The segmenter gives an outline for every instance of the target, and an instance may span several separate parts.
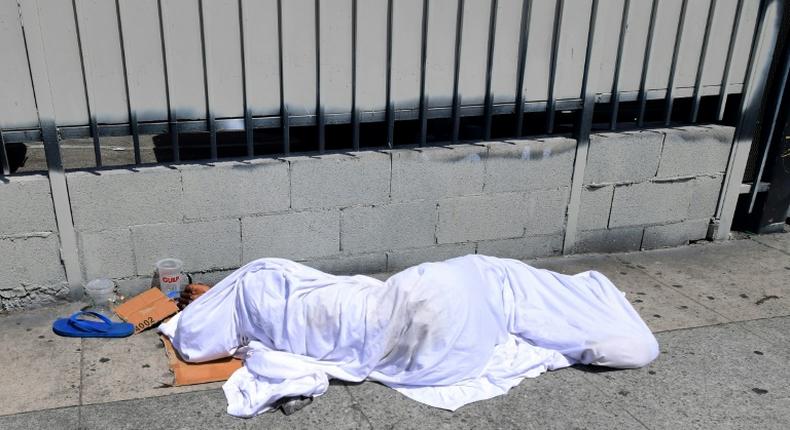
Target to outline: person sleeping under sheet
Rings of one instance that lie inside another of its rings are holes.
[[[283,400],[311,398],[325,393],[332,378],[355,382],[366,380],[378,381],[421,403],[453,411],[468,403],[502,395],[525,378],[579,363],[617,368],[638,368],[653,362],[659,351],[656,339],[622,293],[602,274],[592,271],[570,276],[532,267],[520,261],[471,254],[441,262],[420,264],[396,274],[383,282],[366,276],[334,276],[285,259],[265,258],[251,262],[206,291],[188,290],[183,298],[197,297],[187,307],[159,329],[187,361],[200,362],[233,355],[243,358],[244,366],[235,372],[223,386],[228,402],[228,414],[247,418],[277,407]]]

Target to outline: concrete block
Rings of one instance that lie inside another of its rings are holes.
[[[642,249],[652,249],[664,247],[670,247],[686,245],[690,241],[704,239],[707,233],[709,219],[702,219],[690,220],[672,224],[657,226],[646,227],[642,245]]]
[[[231,274],[238,269],[232,269],[230,270],[218,270],[202,272],[198,272],[192,273],[193,282],[200,283],[212,286],[215,285]]]
[[[318,258],[338,254],[340,250],[340,210],[288,213],[247,218],[242,218],[242,263],[265,257],[274,257],[294,259],[301,258]]]
[[[586,187],[582,189],[580,212],[578,216],[578,229],[582,231],[589,230],[605,229],[608,225],[612,202],[613,195],[615,186],[610,186],[600,187]]]
[[[56,233],[40,233],[35,235],[0,238],[0,290],[7,290],[30,284],[43,285],[53,285],[65,281],[65,272],[61,263],[59,247],[59,239]]]
[[[600,230],[580,232],[574,250],[577,253],[604,253],[621,252],[639,250],[641,245],[643,234],[643,227],[635,227],[633,228],[626,228],[606,230]]]
[[[437,234],[438,243],[453,243],[471,241],[513,238],[529,235],[536,235],[557,233],[564,228],[568,189],[525,193],[509,193],[453,198],[440,201]]]
[[[137,225],[165,222],[177,222],[182,220],[182,199],[181,176],[178,170],[161,167],[141,168],[137,171],[123,170],[112,170],[93,172],[74,172],[67,175],[68,184],[75,227],[79,230],[100,230]]]
[[[72,300],[69,285],[65,282],[51,283],[43,285],[37,285],[29,284],[18,287],[13,290],[14,296],[7,298],[7,293],[11,290],[0,290],[0,311],[19,310],[25,310],[37,307],[54,305],[66,301]]]
[[[348,154],[333,154],[310,157],[291,157],[286,159],[290,162],[292,207],[296,209],[342,207],[355,205],[383,203],[389,200],[390,182],[390,154],[375,152],[360,152]]]
[[[354,207],[341,210],[341,248],[344,252],[357,253],[369,251],[382,251],[429,246],[435,244],[436,206],[434,202],[427,201],[375,206]]]
[[[714,176],[702,176],[695,179],[691,184],[691,194],[688,217],[691,219],[698,218],[708,218],[714,216],[722,186],[723,178],[722,174]]]
[[[564,231],[566,220],[566,214],[569,197],[569,188],[541,191],[527,193],[529,197],[527,201],[528,205],[523,220],[525,227],[525,236],[531,236],[544,235],[558,233]]]
[[[487,143],[488,153],[486,160],[486,172],[484,189],[486,193],[500,193],[514,191],[525,191],[555,189],[570,186],[573,169],[573,162],[576,152],[576,140],[561,137],[537,140],[510,140],[506,142],[497,142]]]
[[[472,145],[457,145],[445,147],[435,147],[392,151],[392,199],[396,202],[419,200],[423,199],[435,201],[447,197],[481,194],[483,189],[484,177],[484,161],[487,150],[484,146]]]
[[[584,180],[584,184],[639,182],[655,177],[658,168],[664,134],[648,130],[640,131],[616,133],[604,133],[592,135],[590,143]]]
[[[487,143],[488,155],[485,161],[485,177],[484,192],[489,193],[527,191],[545,189],[556,189],[570,186],[576,145],[576,140],[564,138],[549,138],[540,140],[517,140]]]
[[[734,135],[734,128],[723,126],[712,125],[708,126],[681,127],[663,130],[666,136],[657,177],[670,177],[720,173],[725,171]]]
[[[496,239],[520,237],[524,235],[524,219],[529,197],[526,193],[505,193],[499,194],[453,198],[440,201],[438,211],[437,239],[439,243],[452,243],[492,239]]]
[[[649,182],[624,186],[615,187],[609,224],[609,228],[654,224],[662,224],[680,221],[686,218],[689,206],[691,185],[690,181],[680,181],[676,182]]]
[[[131,233],[128,227],[98,232],[79,232],[79,243],[83,266],[83,271],[87,281],[99,277],[120,278],[132,276],[136,274]]]
[[[0,181],[0,221],[0,236],[32,232],[57,231],[49,183],[47,176],[33,175],[35,176],[7,177]]]
[[[188,220],[234,217],[286,210],[290,207],[290,190],[288,164],[282,160],[261,159],[242,162],[224,162],[211,165],[196,165],[180,166],[183,183],[183,214]]]
[[[387,255],[382,252],[376,253],[354,255],[339,255],[331,258],[307,260],[299,261],[303,264],[321,271],[337,275],[371,274],[385,272],[387,269]]]
[[[240,221],[235,219],[183,224],[160,224],[136,226],[132,227],[132,238],[138,275],[150,275],[154,269],[155,262],[163,258],[171,257],[183,260],[185,271],[201,271],[239,267],[241,262]]]
[[[474,243],[442,245],[416,249],[404,250],[396,250],[387,253],[388,259],[388,271],[394,271],[402,270],[425,262],[437,262],[456,257],[475,253],[476,247]]]
[[[563,235],[552,235],[548,236],[533,236],[521,238],[489,241],[483,241],[478,243],[477,253],[480,254],[506,258],[525,259],[558,255],[562,252],[563,240]]]

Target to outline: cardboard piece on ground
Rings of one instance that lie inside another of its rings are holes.
[[[135,330],[135,334],[145,330],[154,326],[168,317],[178,312],[178,308],[174,301],[170,300],[162,291],[156,288],[152,288],[120,304],[114,308],[114,312],[126,322],[133,324]]]
[[[164,344],[170,368],[174,376],[173,386],[192,385],[213,382],[225,381],[238,369],[242,366],[242,360],[233,357],[229,357],[207,362],[199,363],[191,363],[183,361],[168,338],[164,336],[159,336]]]

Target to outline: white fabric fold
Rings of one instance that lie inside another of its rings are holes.
[[[244,365],[223,386],[228,402],[228,413],[245,418],[267,411],[282,397],[322,395],[332,378],[350,381],[374,380],[384,384],[417,401],[452,411],[466,404],[500,395],[526,378],[579,363],[625,368],[645,366],[659,354],[656,339],[622,294],[604,275],[593,271],[570,276],[534,268],[515,260],[472,255],[437,263],[425,263],[403,271],[382,282],[366,276],[333,276],[285,259],[257,259],[233,273],[160,328],[187,361],[201,362],[235,354],[244,357]]]

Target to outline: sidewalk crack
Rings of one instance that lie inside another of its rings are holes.
[[[349,396],[352,400],[350,407],[362,415],[369,428],[374,428],[369,416],[363,411],[357,400],[350,390],[349,386],[344,384],[343,387],[346,391]]]
[[[749,240],[753,242],[757,243],[763,246],[780,252],[787,255],[790,255],[790,253],[782,249],[765,243],[761,241],[755,239],[749,236]]]
[[[84,361],[85,339],[81,337],[80,342],[79,376],[78,398],[77,413],[78,414],[77,427],[79,429],[83,428],[82,415],[83,398],[84,376]]]

